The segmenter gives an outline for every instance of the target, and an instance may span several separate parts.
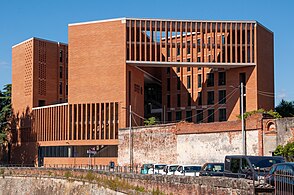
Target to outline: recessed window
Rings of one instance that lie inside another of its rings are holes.
[[[66,95],[68,95],[68,84],[66,84]]]
[[[198,105],[202,105],[202,92],[198,92],[198,96],[197,101],[198,99]]]
[[[189,74],[187,77],[187,89],[190,89],[191,87],[191,76]]]
[[[177,67],[176,70],[177,73],[181,72],[180,71],[180,67]]]
[[[203,110],[197,110],[196,115],[196,122],[199,123],[203,122]]]
[[[222,108],[223,109],[219,109],[219,121],[226,121],[226,109]]]
[[[198,74],[197,79],[198,77],[198,88],[201,88],[202,86],[202,79],[201,74]]]
[[[167,91],[170,91],[170,78],[167,78]]]
[[[167,121],[171,122],[172,120],[172,113],[171,112],[167,112]]]
[[[218,75],[218,84],[219,86],[224,85],[226,85],[226,72],[219,72]]]
[[[39,107],[44,106],[45,106],[45,100],[38,100],[38,105]]]
[[[191,59],[189,58],[188,57],[187,62],[191,62]]]
[[[191,71],[191,67],[187,67],[187,70],[188,72]]]
[[[208,121],[206,122],[214,122],[214,109],[209,109],[208,112]]]
[[[192,122],[192,111],[186,111],[186,121],[191,122]]]
[[[210,105],[214,104],[214,91],[208,91],[207,94],[207,104]]]
[[[61,95],[62,94],[62,90],[63,86],[62,87],[62,82],[60,82],[59,85],[59,94]]]
[[[200,45],[201,43],[201,39],[197,39],[197,45]]]
[[[208,73],[207,76],[207,87],[211,87],[214,86],[214,73]]]
[[[190,41],[188,41],[187,44],[187,54],[190,54],[191,50],[190,52]]]
[[[201,57],[197,57],[197,62],[201,62]]]
[[[219,104],[226,104],[226,90],[220,90],[219,93]]]
[[[207,44],[210,44],[211,43],[211,39],[212,38],[208,37],[207,42]]]
[[[59,54],[59,58],[60,62],[63,62],[63,50],[60,50]]]
[[[181,55],[180,54],[180,48],[177,48],[177,56]]]
[[[167,57],[170,57],[170,49],[167,49]]]
[[[222,44],[225,44],[225,35],[222,35]]]
[[[191,93],[188,93],[187,96],[187,105],[190,106],[191,106]]]
[[[170,104],[170,95],[167,95],[167,107],[170,108],[171,107]]]
[[[177,111],[176,114],[176,121],[179,122],[182,118],[182,111]]]
[[[181,81],[179,77],[177,77],[177,90],[180,90],[181,88]]]
[[[181,107],[181,94],[177,94],[177,107]]]
[[[166,70],[166,72],[169,76],[170,72],[170,67],[167,67]]]

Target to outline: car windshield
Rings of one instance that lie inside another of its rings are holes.
[[[155,169],[159,170],[164,169],[164,167],[167,165],[155,165]]]
[[[268,168],[275,164],[284,162],[285,161],[281,158],[273,158],[275,157],[271,158],[269,156],[269,158],[253,157],[248,157],[254,169],[259,169],[257,168],[261,169]]]
[[[173,165],[169,167],[169,171],[175,172],[177,169],[178,165]]]
[[[185,166],[184,168],[185,172],[199,172],[201,170],[201,166]]]
[[[218,165],[212,165],[212,169],[211,170],[215,172],[223,172],[224,170],[224,165],[220,164]]]

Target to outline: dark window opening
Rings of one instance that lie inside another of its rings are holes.
[[[220,90],[219,93],[219,104],[226,104],[226,90]]]
[[[198,74],[198,88],[201,88],[202,86],[202,79],[201,74]]]
[[[207,76],[207,87],[211,87],[214,86],[214,73],[208,73]]]
[[[177,94],[177,107],[181,107],[181,94]]]
[[[191,106],[191,93],[188,93],[187,96],[188,96],[187,101],[187,105],[190,106]]]
[[[170,78],[167,78],[167,91],[170,91]]]
[[[186,111],[186,121],[191,122],[192,122],[192,111]]]
[[[226,121],[226,109],[219,109],[219,121]]]
[[[199,123],[203,122],[203,110],[197,110],[196,117],[196,122]]]
[[[60,74],[59,75],[61,79],[63,76],[63,68],[64,67],[60,66],[60,73],[59,71]]]
[[[62,90],[63,86],[62,87],[62,82],[60,82],[59,85],[59,94],[61,95],[62,94]]]
[[[198,92],[198,105],[202,105],[202,92]]]
[[[177,77],[177,90],[180,90],[181,88],[181,81],[179,77]]]
[[[187,76],[187,89],[190,89],[191,87],[191,76],[189,76],[191,75]]]
[[[44,106],[45,106],[45,100],[38,100],[38,105],[39,107]]]
[[[63,62],[63,50],[60,50],[59,54],[59,58],[60,62]]]
[[[170,102],[170,95],[167,95],[167,107],[170,108],[171,107]]]
[[[209,109],[208,112],[208,122],[214,122],[214,109]]]
[[[226,85],[226,72],[219,72],[218,75],[218,85]]]
[[[211,91],[207,92],[207,104],[210,105],[214,104],[214,91]]]
[[[182,118],[182,111],[177,111],[176,114],[176,121],[179,122]]]

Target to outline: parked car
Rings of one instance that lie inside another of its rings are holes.
[[[152,170],[149,170],[153,168],[153,164],[144,164],[141,166],[141,170],[140,173],[143,174],[152,174],[150,171]]]
[[[164,167],[167,165],[165,164],[153,164],[152,171],[154,172],[150,174],[165,174],[164,169]]]
[[[265,182],[271,185],[276,187],[276,191],[280,193],[289,193],[294,194],[294,162],[284,162],[286,163],[281,163],[273,165],[270,170],[268,175],[265,176]]]
[[[175,173],[175,175],[193,176],[199,176],[199,173],[201,169],[201,165],[179,165]]]
[[[224,168],[224,163],[205,163],[202,167],[199,175],[202,176],[223,176]]]
[[[166,165],[163,170],[164,171],[166,175],[171,175],[175,174],[175,170],[176,171],[178,166],[180,165],[177,164],[169,164],[171,165]]]
[[[230,177],[241,178],[251,179],[258,180],[263,180],[265,175],[267,175],[271,166],[278,163],[282,163],[285,162],[284,158],[279,156],[255,156],[235,155],[225,156],[224,171],[224,176]]]

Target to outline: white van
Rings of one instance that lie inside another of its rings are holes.
[[[202,166],[200,165],[179,165],[176,170],[175,175],[193,176],[199,176],[200,171]]]

